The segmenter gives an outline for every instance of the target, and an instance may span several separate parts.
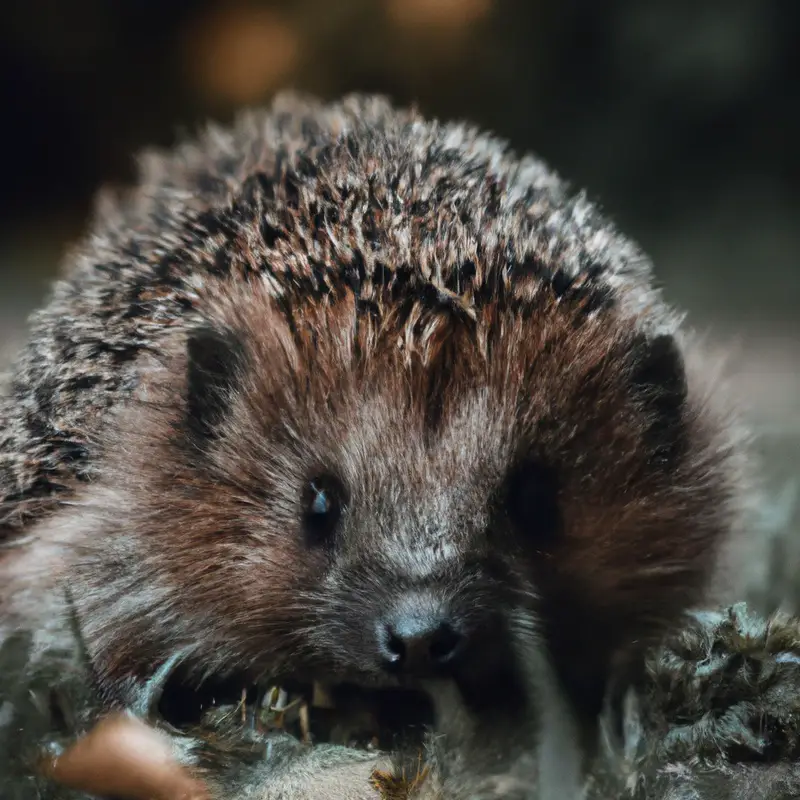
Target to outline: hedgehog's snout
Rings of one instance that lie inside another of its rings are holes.
[[[392,673],[424,677],[450,670],[464,654],[470,631],[457,616],[450,605],[438,599],[429,591],[410,590],[404,593],[379,617],[376,626],[377,651],[381,668]]]
[[[411,587],[399,591],[383,601],[373,615],[372,626],[374,666],[384,673],[415,681],[438,677],[451,678],[467,673],[483,673],[493,661],[493,654],[506,649],[504,630],[496,615],[487,610],[483,614],[476,603],[460,602],[448,592],[438,592],[433,588],[416,588]]]

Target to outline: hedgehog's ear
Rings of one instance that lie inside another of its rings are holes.
[[[652,421],[649,432],[655,446],[665,455],[674,453],[680,439],[680,433],[688,391],[686,372],[683,356],[673,335],[664,334],[648,337],[642,334],[636,340],[632,349],[632,380],[634,392],[651,415]]]
[[[224,417],[230,405],[231,395],[236,385],[244,357],[244,349],[240,340],[232,331],[222,331],[206,325],[191,332],[187,345],[188,364],[187,369],[187,402],[186,411],[188,428],[192,433],[205,437],[213,436],[216,427]]]
[[[686,399],[688,390],[683,356],[673,335],[663,334],[652,337],[640,334],[633,348],[633,370],[632,374],[634,386],[653,402],[662,413],[672,413],[679,411]]]

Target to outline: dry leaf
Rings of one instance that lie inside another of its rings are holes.
[[[62,755],[44,760],[40,766],[41,773],[46,777],[69,788],[94,795],[119,797],[128,800],[208,800],[209,794],[204,785],[189,775],[185,768],[175,761],[168,739],[164,735],[128,714],[115,714],[104,719]]]

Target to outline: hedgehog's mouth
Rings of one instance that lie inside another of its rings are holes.
[[[386,687],[365,687],[349,683],[322,684],[318,682],[282,681],[278,684],[267,682],[255,684],[242,674],[195,680],[185,668],[179,666],[169,673],[149,714],[178,731],[206,738],[234,737],[241,736],[250,739],[279,731],[290,734],[307,743],[329,743],[361,749],[394,750],[403,747],[421,745],[425,730],[434,724],[434,710],[430,695],[416,688]]]

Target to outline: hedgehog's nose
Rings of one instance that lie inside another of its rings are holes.
[[[445,609],[421,599],[406,598],[399,608],[380,622],[377,630],[379,652],[383,668],[389,671],[419,676],[424,676],[449,668],[462,652],[465,638]]]

